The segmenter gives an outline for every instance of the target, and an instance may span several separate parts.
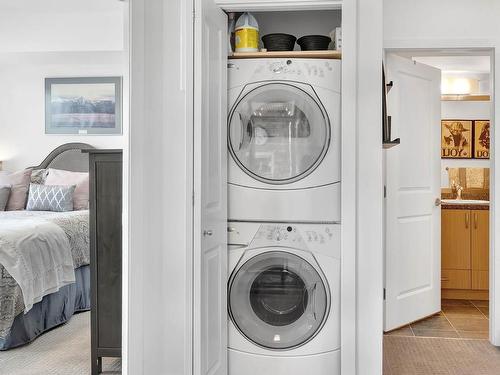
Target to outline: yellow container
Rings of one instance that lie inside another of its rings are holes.
[[[258,51],[259,43],[259,28],[256,19],[249,13],[245,13],[239,17],[235,27],[235,52],[254,52]]]

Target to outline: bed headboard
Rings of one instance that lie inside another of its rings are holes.
[[[80,152],[83,150],[90,149],[94,149],[94,147],[88,144],[82,143],[68,143],[60,146],[55,149],[44,159],[40,165],[32,167],[31,168],[35,170],[40,169],[52,168],[65,170],[75,172],[89,172],[89,167],[88,154]]]

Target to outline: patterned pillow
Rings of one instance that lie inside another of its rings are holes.
[[[7,205],[11,189],[11,186],[9,185],[0,185],[0,211],[4,211]]]
[[[33,170],[31,173],[31,183],[34,184],[42,184],[42,186],[45,182],[46,176],[47,178],[48,170],[46,169],[40,169],[36,170]]]
[[[74,185],[70,186],[54,185],[50,186],[46,185],[30,184],[29,196],[26,210],[37,211],[53,211],[58,212],[73,211],[73,196],[76,186]]]

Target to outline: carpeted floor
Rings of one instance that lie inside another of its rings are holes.
[[[397,336],[384,336],[384,375],[500,375],[500,349],[493,346],[486,340],[442,338],[411,337]]]
[[[0,374],[7,375],[90,375],[90,311],[76,315],[66,324],[50,331],[41,336],[32,343],[25,346],[0,353]],[[121,374],[121,364],[119,359],[106,359],[103,363],[103,374]]]

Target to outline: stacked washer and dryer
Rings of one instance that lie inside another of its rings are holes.
[[[230,155],[228,162],[229,273],[228,292],[228,358],[230,375],[300,375],[304,374],[325,375],[340,374],[340,166],[341,61],[337,60],[315,59],[229,59],[229,85],[228,146]]]

